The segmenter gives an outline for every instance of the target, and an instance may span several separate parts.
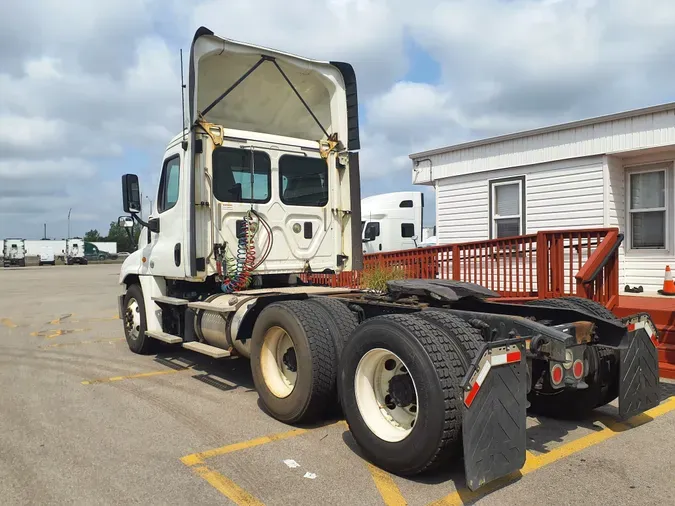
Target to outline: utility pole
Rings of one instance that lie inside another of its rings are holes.
[[[68,214],[68,232],[67,239],[70,239],[71,235],[70,220],[72,208],[70,208]]]
[[[148,219],[152,213],[153,209],[153,200],[151,199],[146,195],[145,198],[150,202],[150,206],[149,211],[147,215]]]

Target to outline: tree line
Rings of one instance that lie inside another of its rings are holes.
[[[141,228],[136,222],[132,230],[134,239],[132,242],[125,228],[120,226],[116,221],[110,223],[110,227],[107,236],[102,236],[97,229],[93,229],[87,232],[84,236],[84,240],[88,242],[115,242],[117,245],[117,252],[132,252],[136,250],[135,244],[138,244],[138,239],[140,234]]]

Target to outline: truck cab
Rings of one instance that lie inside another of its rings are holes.
[[[418,247],[422,235],[424,198],[423,192],[395,192],[364,198],[361,203],[363,252],[367,254],[382,252],[412,249]]]
[[[221,38],[204,28],[197,31],[191,49],[188,91],[189,126],[170,140],[161,163],[159,182],[150,216],[140,236],[139,248],[124,261],[120,281],[146,276],[154,278],[164,287],[166,280],[182,280],[196,283],[211,280],[221,282],[245,271],[248,283],[278,282],[289,275],[313,272],[337,272],[360,268],[362,260],[359,211],[360,199],[357,150],[359,146],[355,75],[350,65],[337,62],[321,62]],[[140,192],[136,177],[126,179],[128,194]]]
[[[10,238],[3,240],[3,263],[4,267],[15,266],[20,266],[25,267],[26,263],[26,255],[25,242],[23,239]]]

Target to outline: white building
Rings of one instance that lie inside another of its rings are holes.
[[[541,230],[617,227],[626,235],[620,250],[620,285],[642,285],[648,293],[662,287],[665,265],[675,266],[675,180],[673,165],[675,158],[675,103],[662,105],[513,134],[412,154],[414,183],[434,186],[436,190],[436,217],[438,244],[455,243],[534,233]]]

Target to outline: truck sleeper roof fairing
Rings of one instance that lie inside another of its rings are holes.
[[[200,119],[231,129],[264,133],[315,141],[323,140],[326,134],[333,135],[349,150],[359,150],[358,106],[356,77],[352,67],[349,63],[315,61],[270,49],[221,38],[205,27],[200,27],[195,33],[191,47],[188,81],[188,101],[190,120],[190,145],[195,143],[195,126]],[[190,159],[189,198],[189,214],[186,225],[189,232],[189,276],[195,276],[197,272],[194,188],[195,156]]]
[[[336,62],[323,62],[300,57],[274,50],[218,37],[202,26],[196,31],[191,50],[189,76],[189,96],[190,118],[192,126],[202,116],[204,120],[229,128],[318,141],[334,134],[349,150],[359,149],[358,117],[355,73],[350,64]],[[229,89],[227,96],[217,101]]]

